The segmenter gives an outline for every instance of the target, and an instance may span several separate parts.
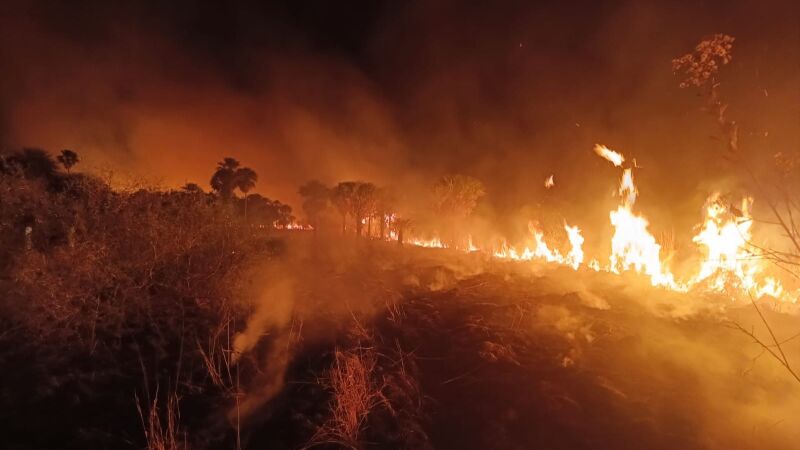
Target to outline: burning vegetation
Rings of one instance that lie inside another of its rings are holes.
[[[514,448],[791,449],[800,441],[794,419],[800,415],[800,246],[797,148],[765,158],[730,104],[723,69],[734,61],[734,37],[715,33],[672,62],[675,92],[695,92],[717,135],[716,151],[725,175],[698,185],[696,195],[680,199],[694,210],[690,226],[655,190],[659,159],[628,142],[594,135],[566,167],[544,157],[524,173],[524,190],[485,176],[488,169],[457,164],[392,175],[345,169],[296,179],[290,191],[276,188],[275,166],[263,171],[263,158],[214,157],[206,168],[208,182],[169,183],[173,188],[145,182],[126,182],[93,166],[93,152],[65,149],[55,155],[40,148],[10,147],[0,153],[0,387],[2,433],[8,449],[142,448],[152,450],[291,448]],[[332,128],[354,133],[349,116]],[[512,176],[487,162],[499,179]],[[240,79],[242,93],[253,88]]]

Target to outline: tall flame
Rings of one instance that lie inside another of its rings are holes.
[[[571,246],[570,252],[567,254],[566,261],[572,268],[577,270],[584,258],[584,253],[582,249],[582,244],[584,243],[584,239],[578,227],[565,224],[565,229],[568,235],[568,239]]]
[[[653,285],[662,285],[677,289],[683,289],[675,281],[673,275],[662,266],[660,255],[661,246],[657,242],[655,238],[648,230],[649,223],[645,218],[634,213],[632,209],[635,203],[638,193],[634,181],[632,168],[624,168],[618,191],[623,203],[615,210],[610,212],[610,221],[615,230],[612,238],[609,270],[615,273],[631,270],[649,276]],[[625,159],[623,155],[598,144],[595,148],[596,153],[612,162],[616,166],[620,166]]]

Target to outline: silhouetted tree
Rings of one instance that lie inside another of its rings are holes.
[[[275,200],[273,203],[273,207],[274,207],[278,217],[274,224],[283,227],[287,226],[295,221],[295,217],[290,213],[292,213],[292,209],[289,205],[281,203],[280,201]]]
[[[400,217],[395,219],[393,223],[393,227],[394,227],[397,233],[397,238],[398,244],[402,245],[404,243],[404,239],[405,231],[410,227],[411,223],[411,219],[405,218]]]
[[[236,187],[244,194],[244,201],[245,209],[244,207],[245,220],[247,220],[248,192],[254,188],[258,178],[257,174],[254,170],[244,167],[236,170],[234,174]]]
[[[291,214],[292,210],[291,207],[276,200],[271,200],[258,194],[253,194],[249,196],[250,198],[250,219],[253,223],[262,227],[271,228],[276,226],[281,227],[285,227],[294,221],[295,217]]]
[[[331,199],[342,217],[342,233],[346,233],[346,217],[353,212],[353,201],[358,182],[347,181],[338,183],[333,189]]]
[[[8,158],[9,163],[14,166],[25,175],[27,179],[41,178],[52,181],[58,174],[58,170],[56,162],[49,153],[44,150],[35,148],[26,148]]]
[[[375,217],[380,221],[380,238],[383,239],[385,235],[388,217],[393,213],[396,201],[396,196],[392,190],[385,188],[379,188],[376,195]]]
[[[246,167],[240,167],[240,162],[233,158],[228,157],[219,163],[217,169],[210,180],[210,184],[213,190],[219,194],[222,199],[229,200],[233,195],[236,188],[245,194],[245,201],[247,198],[247,194],[256,184],[258,177],[255,171]]]
[[[202,189],[198,184],[189,182],[191,183],[186,183],[182,188],[183,191],[188,193],[195,194],[203,193]]]
[[[236,187],[235,174],[240,165],[239,161],[230,157],[226,157],[220,162],[210,181],[211,188],[219,194],[222,198],[227,200],[233,195],[233,191]]]
[[[77,153],[73,151],[68,149],[63,149],[58,157],[57,155],[57,160],[60,162],[67,172],[69,174],[72,167],[80,161],[79,157]]]
[[[364,220],[368,220],[368,234],[371,230],[371,217],[375,214],[375,210],[377,201],[377,188],[373,183],[358,182],[353,193],[352,212],[356,220],[356,234],[360,236],[363,229],[363,224]]]
[[[304,198],[302,206],[310,225],[314,228],[315,232],[318,228],[320,215],[325,211],[329,204],[331,196],[331,190],[319,181],[313,180],[308,182],[299,188],[298,193]]]

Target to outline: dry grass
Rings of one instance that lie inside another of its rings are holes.
[[[361,347],[348,351],[335,350],[333,363],[328,372],[328,377],[320,381],[333,393],[330,408],[330,415],[328,420],[320,426],[307,447],[330,443],[334,443],[351,448],[361,448],[360,439],[370,413],[376,408],[381,406],[391,409],[391,405],[384,393],[386,380],[375,380],[375,371],[377,364],[377,355],[374,349]]]
[[[138,396],[136,398],[137,409],[143,426],[146,439],[146,450],[184,450],[188,449],[186,434],[181,430],[180,425],[179,399],[177,395],[173,393],[167,398],[166,405],[166,409],[162,412],[158,404],[157,396],[149,405],[148,412],[144,412]]]

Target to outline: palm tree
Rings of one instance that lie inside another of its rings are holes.
[[[79,157],[77,153],[73,151],[68,149],[63,149],[58,157],[57,155],[57,159],[62,165],[66,170],[69,175],[70,169],[76,164],[80,161]]]
[[[223,199],[227,200],[233,195],[233,191],[236,187],[236,181],[235,174],[240,165],[239,161],[230,157],[226,157],[220,162],[210,181],[211,188],[218,193]]]
[[[248,193],[254,188],[258,179],[257,173],[253,170],[247,167],[237,168],[234,174],[234,182],[236,187],[244,194],[245,214],[245,222],[247,219]]]

